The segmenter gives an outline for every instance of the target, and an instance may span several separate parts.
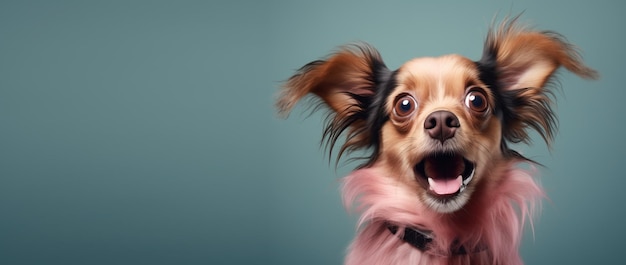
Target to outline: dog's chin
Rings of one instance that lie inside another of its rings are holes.
[[[424,190],[422,197],[427,205],[435,211],[442,213],[450,213],[459,210],[469,201],[472,190],[470,186],[476,170],[475,163],[469,160],[461,154],[447,152],[445,153],[434,153],[426,155],[423,159],[416,164],[414,168],[416,180]]]

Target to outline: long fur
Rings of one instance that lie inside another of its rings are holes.
[[[315,94],[327,105],[333,110],[329,114],[323,136],[330,153],[332,154],[333,149],[341,135],[345,133],[346,140],[342,145],[337,156],[337,162],[344,153],[365,148],[372,148],[371,155],[363,166],[371,164],[376,160],[380,145],[379,132],[383,124],[387,119],[381,108],[389,92],[393,87],[392,74],[386,66],[377,50],[366,43],[356,43],[344,46],[327,60],[317,60],[309,63],[299,69],[285,84],[286,89],[282,90],[277,105],[279,113],[286,116],[298,101],[309,93]]]
[[[555,32],[549,31],[534,32],[525,26],[518,23],[519,16],[509,20],[504,20],[498,27],[490,30],[485,41],[483,54],[477,65],[481,71],[481,79],[493,89],[497,90],[500,115],[503,122],[503,137],[506,141],[516,143],[520,142],[529,143],[530,139],[527,128],[531,128],[538,132],[549,146],[552,142],[557,126],[557,118],[552,108],[552,83],[556,82],[552,74],[560,65],[585,79],[598,79],[598,72],[582,64],[582,58],[576,47],[569,43],[565,37]],[[519,67],[526,67],[539,58],[555,68],[547,75],[547,79],[537,80],[539,86],[519,87],[511,89],[511,84],[520,70]],[[550,52],[554,54],[544,54]]]

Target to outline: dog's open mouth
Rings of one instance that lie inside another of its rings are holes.
[[[432,194],[438,197],[446,198],[455,196],[463,192],[472,179],[474,174],[475,168],[474,164],[459,154],[438,153],[427,156],[414,167],[417,174],[417,181],[426,188]]]

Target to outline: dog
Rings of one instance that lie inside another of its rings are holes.
[[[489,27],[482,56],[477,62],[459,55],[411,59],[395,71],[387,68],[378,51],[366,43],[347,44],[325,59],[313,61],[303,66],[285,82],[279,93],[276,105],[280,114],[287,116],[298,101],[310,94],[330,110],[323,136],[332,153],[342,135],[346,137],[338,152],[337,159],[353,151],[364,150],[369,152],[364,162],[342,181],[342,194],[346,207],[361,213],[356,238],[351,242],[344,264],[523,264],[518,250],[525,221],[532,218],[545,194],[535,178],[537,163],[508,147],[513,143],[530,143],[530,130],[536,130],[549,147],[557,128],[553,104],[556,70],[562,67],[585,79],[597,79],[597,72],[584,64],[579,51],[560,34],[548,31],[539,31],[518,22],[519,16]]]

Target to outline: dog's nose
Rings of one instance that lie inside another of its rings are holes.
[[[446,111],[436,111],[428,115],[424,123],[424,127],[427,132],[431,138],[439,140],[443,144],[444,141],[453,137],[456,131],[460,126],[460,123],[458,119],[452,112]]]

